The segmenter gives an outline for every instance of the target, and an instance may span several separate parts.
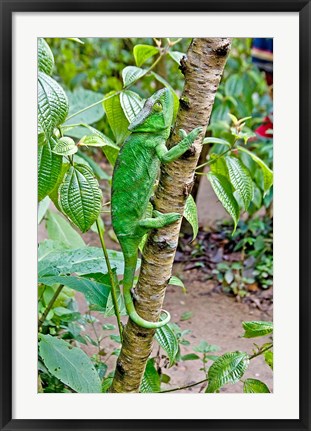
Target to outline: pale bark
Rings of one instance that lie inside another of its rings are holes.
[[[188,132],[198,126],[204,126],[203,132],[190,149],[181,158],[174,162],[166,165],[162,165],[159,185],[155,194],[154,205],[157,210],[164,213],[173,212],[183,213],[186,199],[190,193],[194,180],[195,170],[202,148],[202,139],[209,121],[214,100],[220,81],[231,45],[231,40],[227,38],[194,38],[187,52],[187,59],[183,59],[181,69],[185,76],[185,86],[180,102],[180,106],[174,130],[167,146],[172,148],[180,139],[177,131],[182,128]],[[177,245],[180,226],[180,222],[158,230],[152,231],[146,244],[138,283],[136,287],[136,292],[139,299],[135,304],[137,312],[145,319],[151,321],[157,321],[161,312],[166,286],[171,276],[171,272]],[[139,327],[129,320],[124,330],[122,350],[118,359],[111,392],[138,392],[146,363],[152,349],[153,336],[155,331]]]

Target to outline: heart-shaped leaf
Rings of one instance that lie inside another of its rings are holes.
[[[136,65],[139,67],[144,63],[150,58],[155,55],[159,53],[159,49],[156,46],[139,44],[134,46],[133,50],[133,54],[135,59]]]

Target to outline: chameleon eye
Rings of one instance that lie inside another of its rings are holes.
[[[160,102],[156,102],[153,106],[153,110],[157,112],[161,112],[163,108],[161,103]]]

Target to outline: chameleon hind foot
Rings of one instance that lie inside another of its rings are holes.
[[[144,228],[151,229],[156,229],[161,228],[167,225],[169,225],[175,222],[181,218],[181,215],[178,213],[171,213],[163,214],[158,211],[153,210],[153,215],[156,217],[150,218],[146,218],[142,220],[139,222],[139,226]]]
[[[181,215],[178,213],[173,213],[175,212],[169,213],[162,213],[156,210],[153,210],[153,217],[154,217],[164,221],[166,226],[173,223],[181,218]]]

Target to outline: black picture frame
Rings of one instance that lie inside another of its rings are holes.
[[[310,40],[311,6],[310,1],[294,0],[243,0],[237,1],[231,0],[197,1],[191,2],[183,0],[132,1],[109,1],[99,0],[87,1],[83,0],[69,1],[56,0],[52,1],[33,0],[17,1],[0,0],[1,10],[1,118],[0,127],[1,133],[0,154],[1,172],[0,195],[0,237],[1,241],[0,264],[1,290],[0,288],[1,328],[0,351],[1,355],[1,379],[0,398],[1,430],[65,430],[69,429],[82,430],[94,430],[98,429],[109,430],[170,430],[175,429],[190,430],[194,429],[223,430],[311,430],[310,415],[310,293],[310,166],[310,121],[311,69]],[[38,420],[34,419],[22,420],[12,419],[12,297],[11,293],[12,279],[12,189],[12,112],[12,17],[14,12],[83,12],[81,11],[144,12],[278,12],[299,12],[300,62],[300,123],[299,128],[300,144],[299,148],[300,208],[299,244],[300,260],[300,308],[299,312],[300,334],[300,370],[299,374],[300,396],[300,418],[296,420],[156,420]]]

